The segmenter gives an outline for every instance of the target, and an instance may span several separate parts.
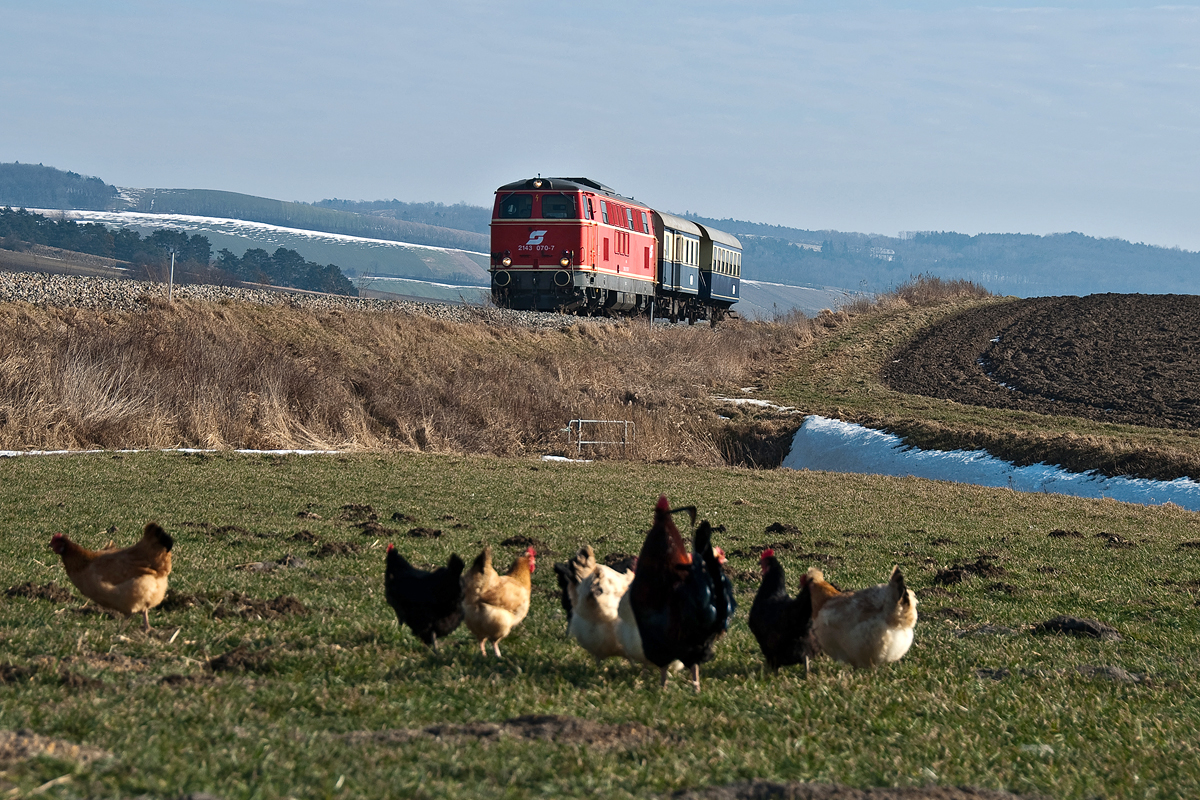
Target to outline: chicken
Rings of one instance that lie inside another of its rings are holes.
[[[554,565],[564,589],[564,605],[569,605],[568,633],[598,661],[614,656],[623,657],[627,655],[624,643],[631,637],[638,638],[635,622],[630,629],[628,623],[620,619],[618,612],[620,603],[635,575],[632,569],[621,572],[596,562],[593,548],[585,545],[568,563]],[[640,651],[640,639],[635,648]]]
[[[908,587],[898,566],[894,566],[888,582],[853,592],[842,593],[825,581],[823,571],[810,566],[807,575],[812,607],[813,632],[821,649],[831,657],[859,668],[870,667],[899,660],[910,648],[917,619],[917,598]]]
[[[437,652],[438,638],[447,636],[457,628],[463,618],[461,577],[465,564],[457,554],[452,554],[447,566],[428,571],[415,568],[389,543],[387,549],[384,582],[386,600],[396,613],[399,625],[407,624],[420,640]]]
[[[808,575],[801,576],[800,589],[795,598],[788,595],[784,570],[771,549],[766,549],[760,557],[762,580],[749,614],[749,627],[757,640],[769,667],[774,671],[782,666],[803,663],[807,674],[809,659],[820,652],[812,631],[812,598]]]
[[[712,659],[714,642],[726,631],[729,619],[736,609],[732,586],[724,572],[719,552],[711,546],[712,527],[707,520],[701,522],[694,534],[692,553],[688,551],[671,516],[678,510],[688,510],[694,523],[695,507],[671,510],[666,496],[660,496],[654,512],[654,521],[638,557],[635,576],[618,609],[618,617],[634,622],[640,638],[641,652],[633,651],[633,641],[627,644],[627,655],[634,659],[647,661],[660,668],[663,687],[666,682],[670,665],[677,660],[690,669],[694,690],[700,691],[699,664]]]
[[[496,657],[500,657],[499,641],[508,636],[512,629],[524,619],[529,609],[531,589],[531,578],[536,561],[534,548],[529,547],[506,575],[498,575],[492,566],[492,549],[486,546],[462,579],[463,600],[462,605],[464,622],[478,641],[481,653],[486,656],[486,643],[491,640]]]
[[[122,549],[111,547],[95,551],[84,548],[73,542],[65,534],[55,534],[50,541],[50,549],[60,556],[68,577],[84,596],[99,605],[131,616],[139,611],[143,616],[145,632],[150,630],[148,610],[161,604],[165,596],[172,565],[173,538],[156,522],[145,524],[142,538],[135,545]]]

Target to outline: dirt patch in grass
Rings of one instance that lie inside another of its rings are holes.
[[[305,566],[305,562],[291,553],[288,553],[278,559],[273,561],[257,561],[236,565],[233,569],[256,572],[268,572],[286,568],[299,568]]]
[[[238,525],[226,525],[220,526],[207,522],[185,522],[180,526],[196,530],[210,538],[221,540],[231,538],[235,541],[241,541],[258,538],[266,538],[262,535],[254,533]]]
[[[407,532],[407,536],[411,538],[439,538],[442,534],[442,530],[423,527],[416,527],[411,529]]]
[[[181,687],[210,684],[216,680],[215,676],[211,674],[207,674],[186,675],[176,673],[162,676],[158,683],[166,686]]]
[[[40,735],[26,729],[18,730],[0,730],[0,764],[5,766],[40,756],[45,756],[84,764],[109,758],[113,755],[108,751],[98,748]]]
[[[310,555],[316,558],[325,558],[334,556],[354,555],[363,551],[363,546],[353,542],[344,542],[328,542],[321,545],[310,552]]]
[[[1034,627],[1033,632],[1045,634],[1065,634],[1112,641],[1119,641],[1123,638],[1117,630],[1108,624],[1096,620],[1079,618],[1067,616],[1058,616]]]
[[[397,744],[422,739],[434,739],[456,744],[470,741],[491,742],[506,737],[536,741],[550,741],[561,744],[580,744],[599,749],[631,748],[659,738],[659,733],[637,722],[610,724],[565,715],[526,715],[498,723],[482,722],[459,724],[437,724],[417,729],[394,729],[375,732],[353,732],[345,735],[345,739],[352,744],[371,742],[386,744]]]
[[[1102,532],[1095,534],[1094,538],[1100,539],[1104,540],[1106,546],[1113,549],[1128,549],[1137,547],[1137,544],[1114,534]]]
[[[257,599],[241,593],[230,593],[213,609],[213,618],[238,617],[249,619],[269,620],[289,616],[306,616],[311,610],[294,596],[282,595],[270,600]]]
[[[394,538],[400,535],[400,531],[394,528],[390,528],[379,523],[373,519],[362,521],[363,522],[354,523],[352,527],[358,528],[362,536],[373,536],[379,538]]]
[[[1084,534],[1078,531],[1074,530],[1054,529],[1047,535],[1052,538],[1069,538],[1082,539],[1084,538]]]
[[[5,589],[5,597],[19,597],[48,600],[55,603],[69,602],[75,597],[74,593],[69,589],[60,586],[53,582],[46,584],[38,585],[32,582],[28,582]]]
[[[1042,800],[1039,795],[1016,795],[1008,792],[970,787],[944,787],[940,786],[860,789],[832,784],[810,783],[795,783],[781,784],[764,781],[747,781],[716,787],[678,791],[671,796],[677,800],[1016,800]]]
[[[18,683],[27,680],[37,673],[37,666],[17,665],[9,663],[7,664],[0,664],[0,685]]]
[[[245,645],[241,645],[233,650],[215,657],[207,662],[207,666],[213,673],[224,672],[263,672],[270,670],[273,660],[271,647],[254,650]]]
[[[532,546],[537,554],[549,554],[554,551],[545,541],[535,537],[524,535],[516,535],[505,539],[500,543],[502,546],[525,549]]]
[[[933,579],[935,584],[945,586],[961,584],[970,577],[993,578],[1008,574],[1006,569],[993,563],[991,558],[987,556],[980,556],[975,562],[967,564],[956,564],[948,568],[939,570]]]
[[[377,520],[378,516],[373,507],[368,504],[355,504],[351,503],[340,506],[340,518],[344,520],[356,522],[373,521]]]
[[[91,690],[103,688],[104,683],[98,679],[93,678],[65,669],[60,672],[59,677],[62,687],[73,690]]]
[[[292,595],[282,595],[270,600],[254,598],[243,593],[228,592],[224,593],[190,594],[169,590],[165,600],[158,608],[164,611],[173,611],[196,607],[207,607],[212,609],[212,617],[217,618],[236,617],[268,620],[288,616],[303,616],[310,613],[310,609]]]

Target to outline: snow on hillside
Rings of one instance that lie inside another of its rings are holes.
[[[245,250],[256,247],[271,251],[279,247],[295,250],[308,260],[323,264],[335,263],[349,274],[442,281],[458,285],[487,286],[488,254],[456,249],[308,230],[235,219],[178,214],[155,214],[142,212],[64,211],[42,210],[38,212],[50,217],[65,215],[82,223],[90,222],[145,231],[162,228],[169,228],[207,236],[215,251],[226,248],[240,256]]]

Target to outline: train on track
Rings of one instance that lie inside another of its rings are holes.
[[[691,322],[707,320],[714,324],[731,315],[741,292],[741,244],[735,236],[649,207],[588,178],[536,178],[502,185],[496,192],[491,225],[491,293],[496,304],[507,308],[592,315],[650,315]]]

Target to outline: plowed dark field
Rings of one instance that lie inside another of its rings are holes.
[[[1200,429],[1200,297],[1184,295],[1107,295],[1037,298],[990,305],[954,316],[930,328],[895,353],[882,378],[896,390],[976,405],[1163,428]]]

